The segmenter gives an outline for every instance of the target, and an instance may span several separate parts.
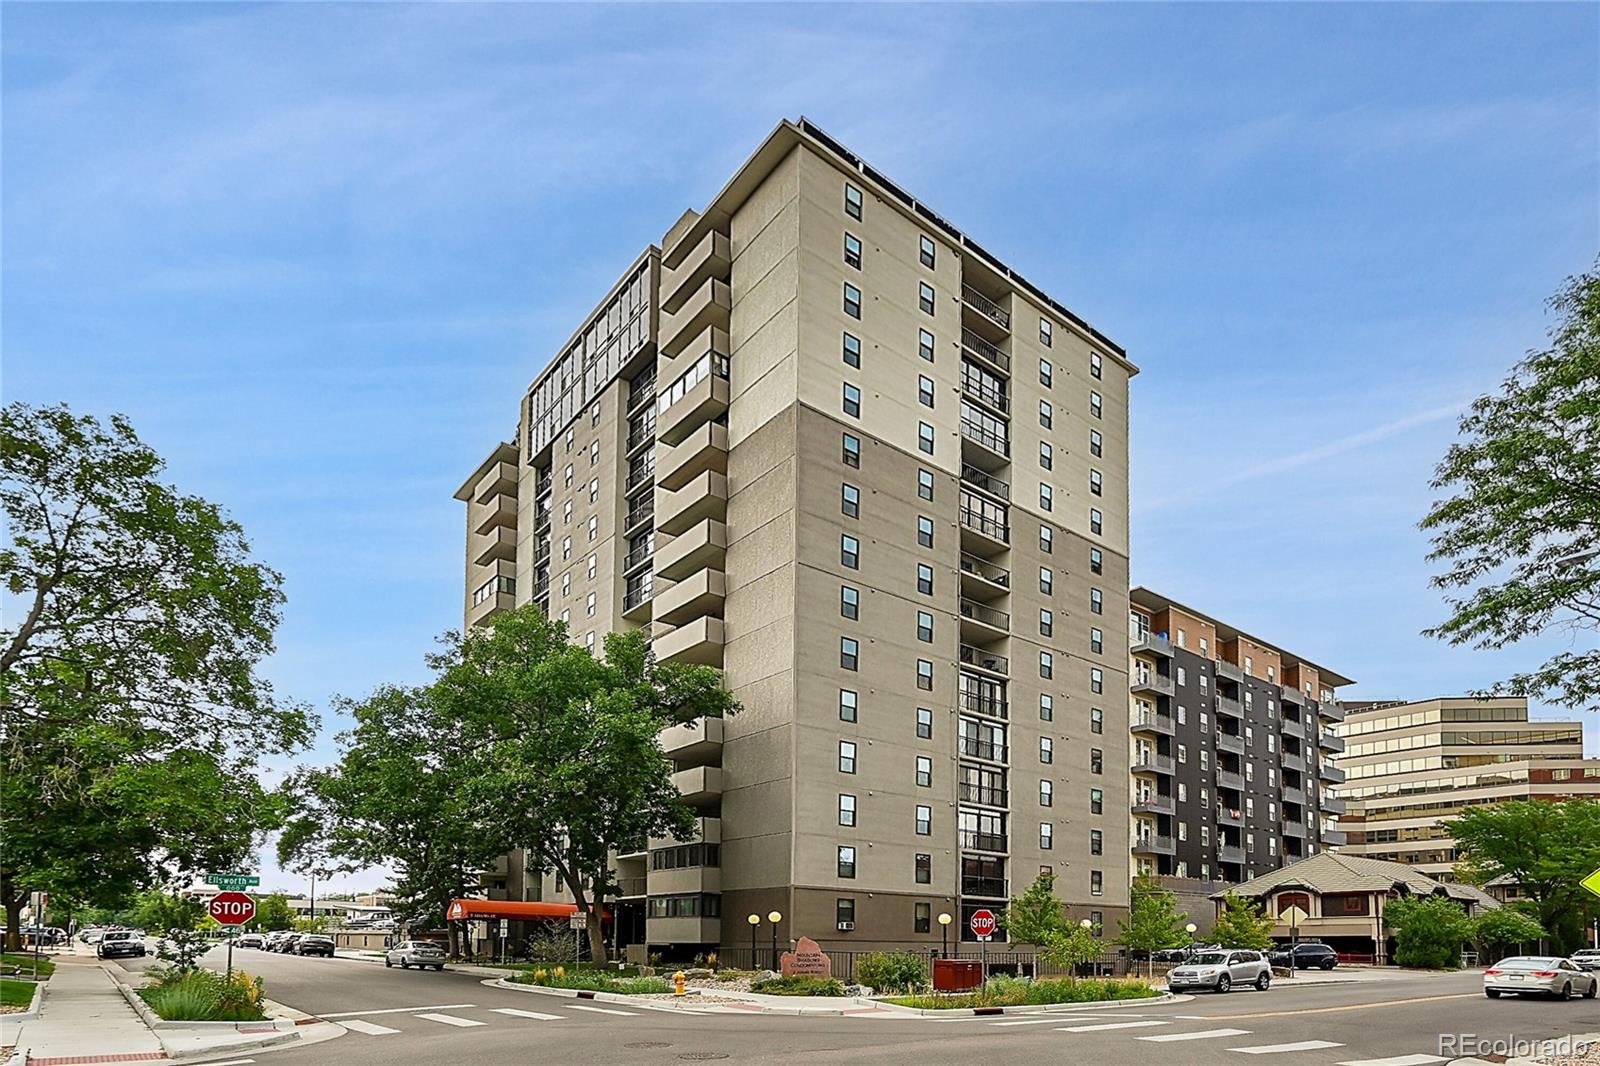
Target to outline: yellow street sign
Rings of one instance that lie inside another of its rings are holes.
[[[1600,896],[1600,869],[1597,869],[1580,882],[1581,886],[1587,889],[1598,896]]]

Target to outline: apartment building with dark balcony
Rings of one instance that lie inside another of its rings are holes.
[[[1131,845],[1134,872],[1209,882],[1237,883],[1343,843],[1343,834],[1334,827],[1329,788],[1345,778],[1335,758],[1345,746],[1332,729],[1346,715],[1335,691],[1352,680],[1142,586],[1131,591],[1130,620]]]
[[[937,947],[943,911],[964,931],[971,911],[998,907],[1047,869],[1072,913],[1113,929],[1128,900],[1127,766],[1132,735],[1119,726],[1127,683],[1127,482],[1128,382],[1136,370],[1113,342],[809,122],[782,122],[703,210],[687,212],[635,261],[520,400],[514,437],[494,448],[457,493],[468,509],[467,623],[486,623],[508,604],[538,603],[588,645],[609,630],[648,626],[657,658],[717,666],[745,711],[709,729],[662,736],[701,828],[692,841],[646,841],[618,857],[620,942],[673,951],[748,944],[747,915],[782,912],[780,939],[809,935],[827,948]]]

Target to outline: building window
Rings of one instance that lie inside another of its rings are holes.
[[[1090,832],[1090,854],[1094,856],[1099,856],[1103,854],[1103,831],[1098,829],[1092,829]]]
[[[1039,651],[1039,674],[1041,678],[1050,679],[1053,677],[1053,656],[1051,652],[1045,651]]]
[[[847,535],[841,535],[841,562],[844,567],[852,569],[859,569],[859,541],[855,537]]]
[[[933,240],[922,234],[919,238],[919,259],[922,265],[930,269],[935,268],[936,258],[936,247]]]
[[[1053,761],[1053,742],[1052,738],[1046,737],[1039,737],[1039,760],[1041,764],[1051,764]]]
[[[847,467],[859,468],[861,461],[861,446],[859,438],[846,432],[842,437],[842,461]]]
[[[1042,317],[1039,322],[1039,332],[1040,342],[1046,347],[1052,347],[1053,343],[1053,323]]]
[[[1053,554],[1053,530],[1047,526],[1041,525],[1039,535],[1040,551],[1046,554]]]
[[[917,688],[924,690],[933,690],[933,665],[931,661],[919,659],[916,666],[917,674]]]
[[[589,454],[589,459],[592,467],[598,464],[600,453],[600,441],[597,439],[591,443]]]
[[[1053,468],[1053,447],[1047,442],[1041,442],[1039,448],[1039,462],[1042,469],[1049,470]]]
[[[1101,472],[1096,469],[1091,469],[1089,473],[1089,489],[1092,494],[1098,496],[1103,495],[1103,478]]]
[[[1090,351],[1089,356],[1089,365],[1091,376],[1096,379],[1102,378],[1103,374],[1103,360],[1101,354],[1096,351]]]
[[[1102,654],[1104,649],[1103,646],[1103,631],[1095,627],[1091,627],[1090,632],[1090,647],[1092,652],[1096,654]]]
[[[1045,483],[1040,483],[1039,490],[1039,504],[1042,510],[1048,512],[1053,509],[1053,490],[1051,486]]]
[[[1103,594],[1101,590],[1097,588],[1091,588],[1090,593],[1090,612],[1098,615],[1103,613]]]
[[[847,794],[840,794],[838,798],[838,823],[842,826],[852,827],[856,825],[856,796]]]
[[[1104,681],[1103,670],[1097,667],[1090,668],[1090,685],[1091,691],[1095,694],[1103,694],[1104,690]]]
[[[572,545],[572,540],[570,536],[564,536],[562,543],[562,559],[565,561],[571,559]]]
[[[588,522],[588,540],[591,544],[596,541],[598,533],[598,515],[591,516]]]
[[[931,932],[931,904],[926,902],[915,902],[914,907],[914,933],[925,934]]]
[[[589,484],[589,488],[588,499],[591,504],[597,502],[599,489],[599,478],[592,478]]]
[[[923,452],[930,455],[934,454],[935,434],[932,426],[924,422],[919,422],[918,435],[919,449]]]
[[[1099,509],[1091,508],[1090,513],[1090,526],[1091,532],[1097,535],[1103,534],[1103,515]]]
[[[929,408],[933,408],[935,404],[934,383],[932,379],[924,375],[919,375],[918,384],[918,402]]]
[[[1098,748],[1090,748],[1090,773],[1098,775],[1103,774],[1104,753],[1102,749]]]
[[[854,879],[856,874],[856,849],[852,846],[837,846],[837,877],[845,879]]]
[[[918,496],[923,499],[932,501],[934,497],[934,478],[932,472],[924,469],[919,469],[918,476]]]
[[[917,756],[915,763],[915,784],[920,787],[932,787],[932,759],[925,756]]]
[[[1096,391],[1091,391],[1090,396],[1090,411],[1093,416],[1097,418],[1101,418],[1103,414],[1103,404],[1101,394]]]
[[[563,502],[563,525],[570,525],[573,513],[573,503],[570,499]]]
[[[1039,377],[1040,383],[1043,387],[1048,388],[1052,387],[1053,379],[1053,366],[1048,360],[1042,359],[1039,362]]]
[[[595,616],[597,601],[596,593],[591,592],[587,594],[586,603],[586,616],[591,617]]]
[[[1046,399],[1039,401],[1039,420],[1042,427],[1048,429],[1053,428],[1053,410],[1051,404]]]
[[[836,925],[845,930],[853,928],[855,920],[855,900],[851,898],[836,898]]]
[[[1103,895],[1103,872],[1098,870],[1092,870],[1090,874],[1090,895],[1097,896]]]
[[[1039,846],[1041,850],[1051,850],[1053,847],[1053,827],[1051,823],[1043,822],[1039,826]]]
[[[930,806],[918,805],[915,809],[915,826],[916,834],[926,836],[931,835],[931,828],[932,812]]]
[[[843,332],[842,357],[844,363],[854,368],[859,368],[861,364],[861,344],[860,339],[848,332]]]
[[[914,879],[916,884],[931,884],[931,854],[923,853],[916,853],[914,861]]]
[[[918,610],[916,634],[919,641],[932,643],[933,639],[933,617],[931,613]]]
[[[844,205],[847,215],[858,220],[862,220],[863,212],[863,199],[861,191],[849,182],[844,185]]]
[[[917,577],[916,582],[918,594],[932,595],[934,590],[933,581],[933,568],[927,564],[918,563],[917,568]]]
[[[1090,452],[1095,457],[1103,457],[1103,437],[1099,430],[1090,429]]]
[[[857,747],[854,742],[846,741],[839,741],[839,747],[838,764],[840,773],[856,774],[856,761]],[[854,800],[852,796],[851,808],[854,809]]]
[[[1040,636],[1049,637],[1053,635],[1053,611],[1047,608],[1041,608],[1039,614],[1039,624]]]
[[[1103,790],[1096,788],[1090,790],[1090,809],[1092,814],[1098,815],[1103,814],[1104,806],[1104,797]]]
[[[1044,692],[1040,697],[1039,707],[1040,719],[1044,721],[1053,721],[1053,695]]]
[[[839,693],[839,716],[842,721],[853,722],[858,721],[858,694],[855,690],[841,689]]]
[[[933,520],[926,516],[918,516],[917,523],[917,541],[920,546],[932,548],[934,544],[934,531]]]
[[[859,592],[856,588],[846,585],[841,585],[841,615],[846,618],[854,620],[859,619]]]
[[[1094,734],[1103,734],[1104,730],[1104,712],[1102,708],[1091,708],[1091,732]]]
[[[1042,807],[1053,807],[1053,782],[1047,779],[1042,779],[1039,784],[1039,802]]]
[[[841,487],[841,513],[848,517],[858,518],[860,510],[860,488],[844,482]]]
[[[596,577],[597,571],[597,554],[592,554],[588,557],[587,564],[587,578],[592,580]]]
[[[1053,585],[1053,573],[1050,568],[1041,567],[1039,574],[1039,585],[1041,594],[1048,595],[1052,595]]]
[[[858,642],[855,638],[842,637],[840,644],[840,667],[846,670],[853,671],[858,670],[859,656],[859,647]]]
[[[1089,548],[1089,560],[1091,573],[1098,575],[1103,573],[1103,554],[1100,548]]]
[[[926,329],[919,329],[919,356],[930,363],[935,361],[935,336]]]
[[[842,393],[842,407],[845,414],[854,417],[860,417],[861,407],[861,393],[858,387],[849,383],[844,383]]]
[[[931,315],[935,313],[935,292],[932,286],[924,282],[919,282],[919,307],[923,312]]]
[[[843,311],[851,317],[859,320],[862,316],[862,299],[860,289],[849,283],[845,283],[843,287]]]
[[[918,708],[916,714],[916,734],[919,739],[931,739],[933,735],[933,713],[931,709],[925,708]]]
[[[846,231],[844,235],[844,262],[849,266],[859,270],[862,265],[862,246],[860,240]]]

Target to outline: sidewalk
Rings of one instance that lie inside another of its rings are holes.
[[[119,1061],[163,1060],[167,1057],[161,1041],[149,1030],[119,992],[113,979],[97,962],[57,955],[55,972],[50,981],[40,1015],[12,1029],[0,1015],[1,1044],[15,1044],[33,1066],[48,1066],[52,1061],[68,1059],[78,1063],[112,1059]]]

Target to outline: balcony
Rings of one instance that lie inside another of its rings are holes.
[[[1135,674],[1129,689],[1134,693],[1143,693],[1171,697],[1174,693],[1174,682],[1172,677],[1156,671],[1142,671]]]
[[[969,596],[993,596],[1010,592],[1010,570],[970,553],[962,552],[959,558],[959,565],[962,581],[962,594]]]
[[[1335,784],[1344,783],[1347,779],[1346,772],[1329,762],[1323,761],[1319,768],[1319,778],[1324,781]]]
[[[676,445],[658,445],[658,455],[655,475],[657,486],[672,491],[677,491],[701,474],[710,471],[725,475],[727,471],[728,435],[726,426],[706,422]]]
[[[1240,667],[1223,659],[1215,659],[1214,663],[1216,675],[1220,678],[1237,682],[1243,682],[1243,674]]]
[[[676,313],[660,315],[659,347],[662,354],[672,358],[684,350],[707,329],[715,328],[728,331],[731,311],[731,289],[721,279],[709,278],[684,300]]]
[[[1242,865],[1245,860],[1244,849],[1239,846],[1223,844],[1218,849],[1218,860],[1223,863],[1238,865]]]
[[[1281,790],[1281,800],[1286,805],[1290,804],[1305,805],[1307,798],[1305,791],[1301,788],[1284,785]]]
[[[483,566],[498,560],[515,561],[517,530],[505,527],[494,528],[490,534],[477,536],[474,541],[475,552],[473,560],[476,565]]]
[[[647,892],[647,877],[641,876],[618,878],[619,898],[626,899],[634,899],[646,896]]]
[[[695,866],[651,871],[649,875],[650,892],[657,895],[721,894],[721,868],[714,866]]]
[[[969,284],[963,284],[961,294],[964,306],[972,309],[985,321],[1004,331],[1009,331],[1011,316],[1000,304],[988,297]]]
[[[1243,818],[1241,809],[1224,805],[1219,803],[1216,812],[1218,825],[1242,827]]]
[[[1156,816],[1166,815],[1170,816],[1175,814],[1175,800],[1171,794],[1151,793],[1142,795],[1135,795],[1132,807],[1133,814]]]
[[[1303,821],[1285,817],[1282,822],[1282,833],[1286,836],[1291,836],[1303,839],[1306,835],[1306,827]]]
[[[642,530],[645,525],[653,520],[654,514],[654,495],[646,495],[636,500],[627,512],[623,525],[624,536],[633,536]]]
[[[997,387],[974,376],[964,374],[962,378],[961,390],[964,397],[987,408],[993,413],[1003,417],[1008,417],[1010,413],[1009,399],[1003,388]]]
[[[1244,716],[1242,705],[1239,700],[1226,696],[1218,695],[1215,700],[1215,709],[1219,715],[1224,715],[1242,720]]]
[[[699,617],[720,615],[726,595],[726,579],[723,571],[716,569],[702,569],[656,595],[653,611],[653,619],[675,626],[681,626]]]
[[[977,356],[1003,375],[1010,376],[1011,360],[1008,354],[973,330],[964,326],[961,332],[961,343],[964,350],[969,354]]]
[[[679,444],[701,425],[716,418],[728,410],[730,399],[729,379],[713,373],[698,382],[673,404],[658,416],[656,431],[658,441],[671,445]]]
[[[963,875],[961,882],[961,892],[962,896],[1009,900],[1008,882],[1004,879],[970,876]],[[981,850],[1005,850],[1003,844],[998,848],[987,848]]]
[[[1341,815],[1347,813],[1348,805],[1347,800],[1330,794],[1322,797],[1320,805],[1324,814]]]
[[[1334,829],[1324,829],[1321,834],[1322,844],[1330,846],[1341,846],[1347,843],[1347,835],[1345,831]]]
[[[684,802],[692,806],[703,807],[712,806],[720,802],[723,786],[723,770],[714,766],[701,766],[675,772],[672,776],[672,782],[682,795]]]
[[[693,619],[653,639],[651,648],[658,662],[677,662],[722,667],[725,641],[724,625],[721,618],[702,616]]]
[[[1136,713],[1130,725],[1130,732],[1137,734],[1165,735],[1172,736],[1175,732],[1175,723],[1171,715],[1157,712],[1141,712]]]
[[[1176,850],[1174,838],[1169,835],[1149,834],[1136,837],[1131,848],[1133,854],[1147,856],[1175,855]]]
[[[1245,748],[1245,742],[1243,736],[1238,734],[1216,731],[1215,736],[1216,746],[1218,750],[1231,752],[1236,754],[1243,755]]]
[[[964,781],[959,784],[959,798],[961,802],[993,807],[1004,808],[1008,806],[1008,790],[1003,788],[983,786]]]
[[[499,495],[492,497],[487,505],[473,505],[476,518],[474,533],[487,534],[497,527],[515,527],[517,515],[517,502],[515,496]]]
[[[958,693],[958,706],[962,711],[1004,720],[1008,718],[1008,701],[1002,696],[986,694],[980,691],[968,690]]]
[[[964,629],[969,625],[977,631],[977,639],[996,636],[1005,636],[1009,632],[1010,620],[1008,613],[964,597],[959,600],[958,606]]]
[[[957,835],[960,849],[971,851],[998,852],[1007,852],[1007,836],[1002,833],[989,833],[973,830],[960,830]]]
[[[1306,766],[1305,759],[1300,753],[1285,749],[1280,752],[1279,758],[1280,766],[1287,770],[1304,771]]]
[[[623,617],[633,621],[646,621],[650,619],[653,594],[653,583],[642,582],[632,587],[628,588],[623,599]]]
[[[708,569],[722,570],[727,544],[727,531],[724,523],[714,519],[706,519],[687,530],[668,544],[657,549],[655,559],[655,573],[670,580],[680,581],[701,570]]]
[[[1285,704],[1290,704],[1302,707],[1306,707],[1307,699],[1298,689],[1288,686],[1284,686],[1281,695],[1281,702]]]
[[[720,844],[722,840],[721,828],[721,818],[714,816],[703,816],[695,819],[695,829],[687,836],[682,838],[670,837],[651,837],[648,844],[651,848],[672,846],[681,844],[702,843]]]
[[[1130,652],[1135,655],[1150,655],[1169,659],[1173,657],[1172,645],[1168,638],[1154,634],[1148,634],[1131,645]]]
[[[1174,773],[1174,760],[1172,756],[1146,752],[1135,752],[1131,769],[1135,773],[1149,773],[1170,776]]]
[[[1219,767],[1215,774],[1216,782],[1219,789],[1228,789],[1238,791],[1243,790],[1244,782],[1243,775],[1237,772],[1224,770]]]
[[[960,507],[958,516],[963,532],[976,535],[972,540],[975,546],[993,551],[1004,550],[1009,546],[1009,527],[1005,516],[994,517],[968,507]]]
[[[1318,713],[1322,718],[1336,722],[1344,722],[1346,715],[1346,707],[1338,701],[1327,701],[1318,704]]]
[[[958,741],[958,751],[960,755],[995,762],[1005,762],[1008,754],[1006,744],[984,740],[970,736],[959,736]]]
[[[710,764],[719,761],[724,739],[724,721],[720,718],[705,718],[697,722],[677,725],[666,728],[659,735],[662,750],[671,758],[681,763]]]
[[[662,268],[660,288],[660,309],[665,314],[675,313],[710,279],[728,277],[732,258],[729,238],[721,232],[713,230],[705,233],[704,237],[672,268]]]
[[[651,483],[654,472],[654,450],[642,453],[631,462],[625,485],[625,494],[630,495],[643,486]]]
[[[475,598],[475,602],[469,608],[467,614],[467,624],[474,626],[483,624],[495,616],[515,608],[515,595],[511,591],[493,590],[482,599]]]
[[[647,916],[645,924],[645,939],[647,944],[719,944],[722,940],[720,917],[663,917]],[[742,918],[739,923],[740,933],[744,932]]]
[[[623,571],[625,575],[630,575],[641,568],[652,560],[653,546],[652,537],[643,544],[629,551],[624,560]]]
[[[958,648],[959,663],[994,674],[1009,677],[1009,659],[1005,656],[966,644],[960,644]]]
[[[1010,487],[1007,482],[970,463],[962,463],[961,475],[963,482],[979,489],[1004,502],[1010,502]]]
[[[1345,751],[1347,746],[1346,741],[1341,737],[1329,732],[1322,732],[1318,739],[1318,746],[1325,752],[1340,753]]]
[[[496,495],[516,496],[518,484],[518,468],[514,463],[501,461],[492,465],[475,486],[474,497],[478,503],[488,503]]]
[[[961,432],[964,442],[972,442],[980,447],[975,453],[964,447],[963,458],[970,454],[976,461],[973,465],[983,466],[987,469],[995,469],[1009,462],[1009,441],[1006,436],[974,419],[963,417],[961,421]]]
[[[677,491],[657,490],[656,528],[670,536],[678,536],[706,519],[724,520],[726,513],[728,491],[727,478],[722,474],[708,470],[690,481]]]

